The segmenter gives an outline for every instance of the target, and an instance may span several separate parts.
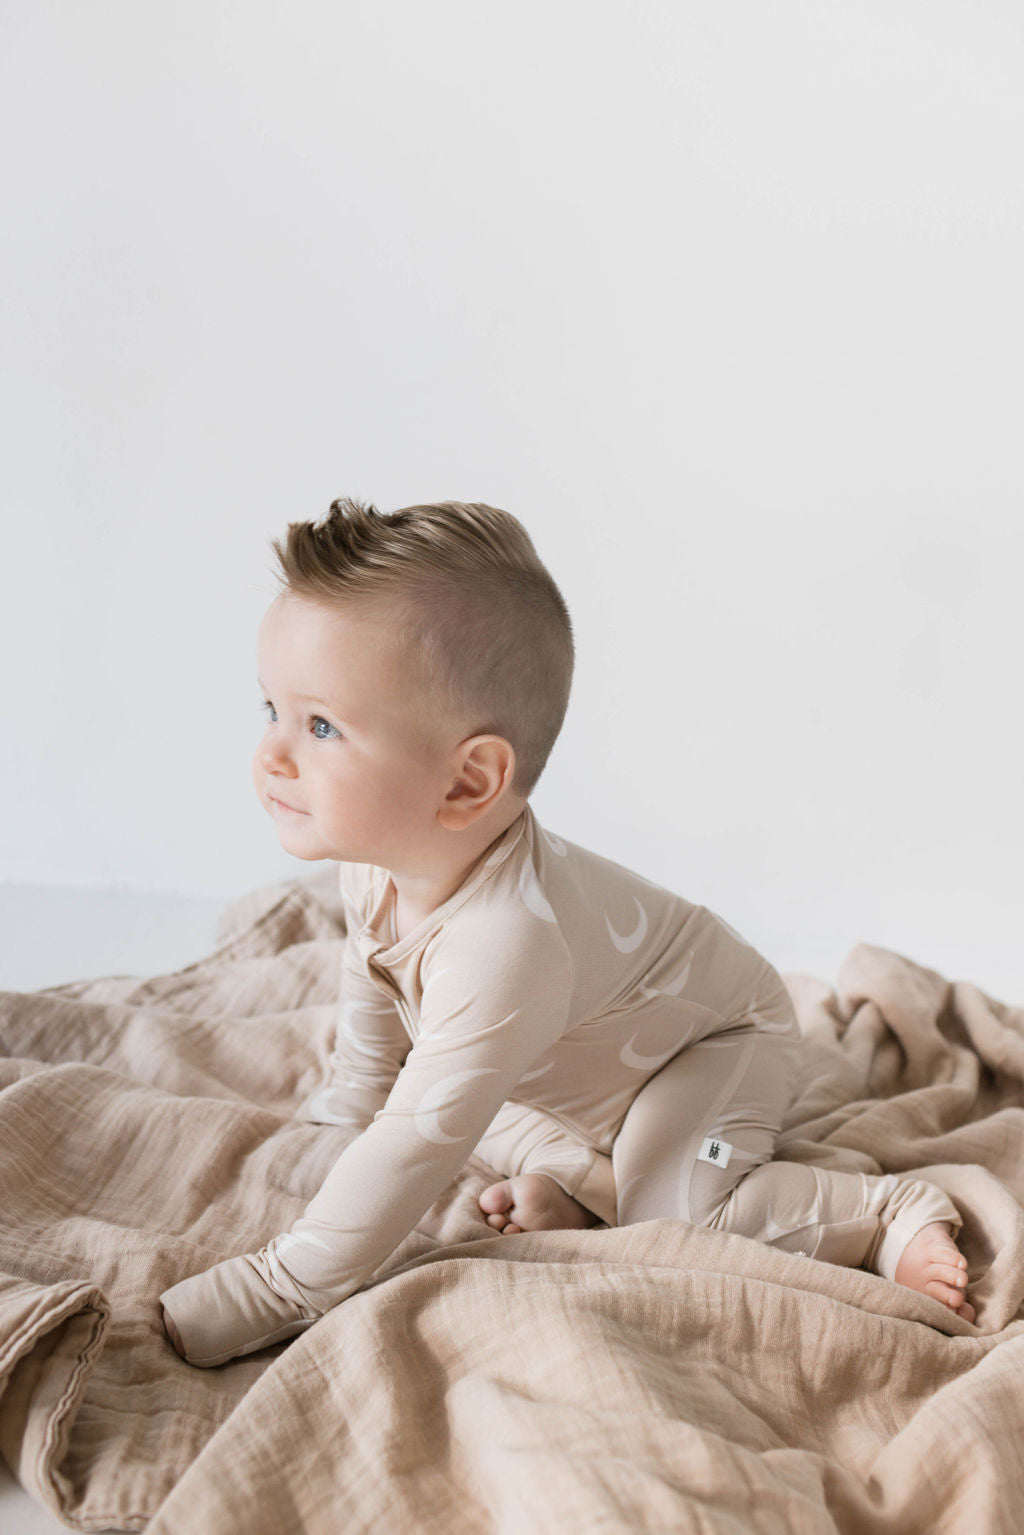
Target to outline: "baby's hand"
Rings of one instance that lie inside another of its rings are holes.
[[[188,1363],[205,1369],[291,1338],[313,1325],[321,1313],[305,1308],[275,1292],[258,1269],[260,1254],[228,1258],[200,1273],[178,1282],[160,1295],[165,1331],[179,1355]]]
[[[165,1308],[161,1307],[161,1312],[164,1327],[176,1351],[180,1357],[185,1358],[185,1351],[177,1328]]]

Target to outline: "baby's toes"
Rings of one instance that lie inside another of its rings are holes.
[[[960,1289],[936,1279],[931,1279],[925,1283],[924,1292],[948,1306],[957,1312],[964,1303],[964,1291]]]
[[[500,1232],[508,1223],[508,1217],[503,1213],[497,1212],[491,1214],[486,1217],[488,1225]]]

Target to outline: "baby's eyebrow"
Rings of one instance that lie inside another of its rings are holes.
[[[310,695],[305,695],[305,701],[322,705],[324,707],[329,709],[333,712],[337,712],[329,701]],[[259,677],[257,677],[257,683],[263,693],[266,694],[268,690]]]

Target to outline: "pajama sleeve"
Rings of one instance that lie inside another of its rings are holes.
[[[534,916],[512,934],[496,934],[470,914],[442,929],[424,951],[421,973],[423,990],[417,1037],[385,1101],[365,1130],[344,1149],[300,1219],[257,1253],[230,1258],[166,1291],[160,1298],[178,1328],[189,1363],[208,1366],[295,1335],[362,1286],[398,1246],[455,1177],[528,1066],[566,1031],[571,991],[571,963],[561,932],[550,917]]]
[[[353,1138],[371,1123],[376,1112],[383,1107],[412,1044],[393,1000],[370,979],[356,949],[353,925],[343,943],[340,990],[334,1044],[329,1060],[329,1080],[299,1107],[294,1117],[305,1121],[347,1127]]]

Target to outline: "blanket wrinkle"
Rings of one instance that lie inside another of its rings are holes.
[[[333,863],[304,877],[249,892],[224,908],[211,952],[170,974],[90,978],[32,993],[0,992],[0,1221],[0,1452],[28,1492],[73,1529],[330,1534],[407,1528],[435,1535],[494,1531],[758,1531],[856,1535],[1016,1535],[1024,1502],[1022,1372],[1024,1344],[1024,1011],[872,943],[855,944],[832,985],[814,976],[784,975],[804,1033],[800,1079],[776,1155],[843,1170],[923,1176],[948,1191],[961,1211],[977,1324],[886,1280],[672,1220],[500,1237],[485,1223],[476,1200],[498,1174],[476,1155],[360,1291],[292,1340],[203,1372],[179,1360],[163,1331],[156,1297],[181,1277],[259,1245],[299,1215],[347,1141],[345,1130],[295,1119],[295,1111],[328,1075],[345,927]]]
[[[81,1409],[90,1376],[110,1326],[111,1308],[105,1295],[87,1282],[38,1283],[8,1275],[0,1277],[0,1453],[24,1487],[55,1514],[64,1518],[75,1503],[75,1490],[62,1469],[70,1433]]]

